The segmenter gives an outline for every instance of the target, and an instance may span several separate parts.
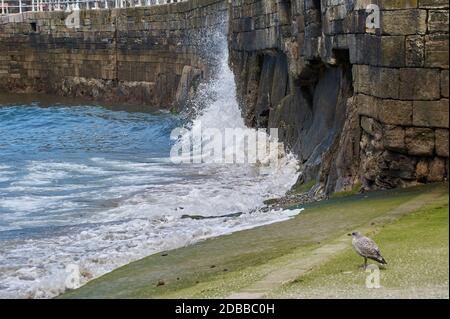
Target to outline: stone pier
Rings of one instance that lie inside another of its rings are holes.
[[[176,102],[176,96],[181,101],[186,98],[193,84],[208,77],[211,65],[207,58],[214,56],[216,47],[212,41],[206,48],[202,37],[215,32],[226,32],[227,20],[227,4],[220,0],[192,0],[173,4],[107,10],[80,10],[77,17],[74,12],[30,12],[0,17],[0,90],[11,92],[42,92],[57,95],[88,98],[97,101],[131,104],[140,104],[155,108],[171,108]]]
[[[231,64],[236,76],[239,98],[248,125],[256,127],[279,127],[281,137],[299,157],[303,173],[299,182],[315,180],[325,193],[348,190],[360,185],[365,189],[372,189],[410,186],[422,182],[433,182],[446,180],[448,176],[449,78],[448,33],[449,23],[448,0],[233,0],[230,12],[230,42]]]

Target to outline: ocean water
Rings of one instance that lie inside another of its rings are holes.
[[[88,105],[68,106],[61,103],[44,107],[36,103],[0,105],[0,298],[51,298],[66,290],[69,269],[74,266],[79,270],[80,280],[77,286],[129,262],[157,252],[191,244],[203,239],[286,219],[298,214],[300,210],[268,211],[262,209],[264,200],[284,195],[297,179],[297,162],[292,155],[282,152],[277,157],[277,161],[266,160],[253,164],[222,164],[218,163],[174,164],[170,159],[171,148],[178,143],[187,143],[186,133],[177,140],[170,140],[172,129],[182,126],[191,131],[199,127],[223,130],[227,128],[241,128],[243,133],[251,129],[246,128],[236,101],[234,79],[224,57],[218,77],[203,88],[206,97],[190,119],[162,112],[150,113],[115,111],[97,106]],[[186,218],[186,215],[213,217],[205,219]]]

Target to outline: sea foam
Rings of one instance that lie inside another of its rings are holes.
[[[0,164],[0,298],[51,298],[65,291],[68,265],[77,265],[81,275],[79,285],[129,262],[160,251],[186,246],[204,239],[288,219],[302,211],[300,209],[268,211],[261,209],[267,199],[283,196],[298,178],[296,157],[283,151],[276,158],[261,159],[258,164],[173,164],[168,157],[170,127],[174,128],[174,123],[164,124],[164,134],[152,127],[147,131],[145,125],[156,125],[158,120],[144,115],[129,115],[101,109],[75,108],[62,110],[58,107],[58,123],[64,127],[64,116],[71,118],[72,126],[66,127],[65,131],[58,131],[55,123],[53,122],[51,131],[61,133],[60,139],[50,140],[50,145],[36,147],[36,155],[24,161],[20,172],[15,172],[11,163]],[[191,131],[201,126],[204,128],[215,128],[224,131],[226,128],[242,128],[242,140],[245,133],[252,129],[246,127],[236,100],[234,77],[227,64],[226,54],[223,57],[218,76],[202,88],[209,102],[196,110],[196,117],[185,126]],[[159,134],[154,140],[155,145],[166,145],[165,151],[146,150],[152,138],[144,134]],[[25,116],[37,122],[36,116],[52,116],[51,108],[42,111],[35,107],[31,110],[37,114]],[[100,128],[107,127],[114,132],[114,141],[108,141],[109,132]],[[97,144],[90,141],[86,132],[96,134]],[[186,215],[217,217],[207,219],[186,218]],[[128,131],[124,122],[141,128]],[[187,134],[174,143],[188,143]],[[237,151],[244,151],[245,143],[238,143]],[[89,109],[90,121],[84,121],[85,111]],[[35,127],[46,138],[41,125]],[[44,143],[36,136],[32,143]],[[75,138],[66,130],[72,128]],[[77,142],[84,147],[76,147]]]

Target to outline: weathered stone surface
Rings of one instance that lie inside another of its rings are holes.
[[[378,118],[382,123],[396,125],[411,125],[413,116],[413,106],[412,102],[408,101],[404,101],[383,99],[379,101],[378,106]]]
[[[448,98],[449,96],[449,70],[444,70],[442,71],[441,72],[440,78],[441,88],[441,96],[444,97]]]
[[[434,149],[434,132],[432,129],[424,128],[407,128],[405,131],[405,143],[407,148],[408,154],[418,156],[429,156],[433,155]]]
[[[412,35],[425,34],[427,30],[427,10],[396,10],[394,11],[382,11],[381,14],[381,23],[380,21],[381,29],[383,34],[392,35]]]
[[[425,38],[425,67],[435,67],[448,69],[449,65],[449,56],[448,52],[449,42],[449,34],[434,34],[432,35],[427,35]]]
[[[289,25],[291,22],[291,11],[290,13],[291,7],[291,1],[289,0],[281,0],[277,2],[280,22],[281,25]]]
[[[185,66],[183,69],[176,93],[175,104],[174,108],[179,111],[181,111],[183,107],[194,95],[194,93],[201,79],[201,70],[190,66]]]
[[[436,129],[435,134],[435,141],[436,145],[435,146],[436,150],[436,154],[439,156],[448,158],[449,156],[449,130],[447,129]]]
[[[399,81],[401,73],[404,69],[387,68],[375,67],[371,67],[369,74],[369,80],[370,94],[377,97],[385,99],[399,99],[399,95],[401,82]]]
[[[435,69],[409,68],[400,69],[399,73],[400,77],[399,98],[405,100],[435,100],[440,98],[440,74],[439,70]]]
[[[243,110],[245,120],[247,125],[252,126],[256,126],[256,117],[255,106],[258,99],[259,77],[260,79],[261,70],[260,57],[256,54],[252,54],[242,53],[243,58],[245,65],[244,69],[245,71],[242,75],[244,80],[242,81],[242,85],[237,86],[237,93],[241,96],[243,100],[245,105],[249,106]]]
[[[429,170],[428,181],[431,182],[437,182],[442,181],[445,179],[446,175],[446,169],[445,165],[446,165],[445,161],[443,158],[435,157],[431,162],[429,166]]]
[[[371,94],[371,84],[369,80],[370,72],[370,66],[366,65],[353,65],[352,69],[353,79],[353,86],[356,94],[357,93],[361,93],[369,95]]]
[[[236,47],[240,47],[244,48],[244,50],[248,51],[252,51],[268,49],[276,47],[278,43],[278,39],[279,35],[276,28],[268,28],[264,29],[254,30],[250,32],[239,33],[236,42]]]
[[[421,0],[383,0],[385,1],[381,1],[381,8],[384,9],[400,9],[417,8],[418,6],[418,2]],[[430,1],[434,1],[432,0],[427,0]],[[441,1],[443,0],[438,0]]]
[[[428,178],[429,172],[429,165],[427,160],[420,160],[417,164],[415,173],[417,178],[420,182],[426,182]]]
[[[428,16],[428,28],[429,32],[434,33],[438,32],[443,33],[448,33],[449,27],[449,14],[448,10],[430,10]]]
[[[381,39],[380,65],[387,67],[401,67],[405,66],[405,36],[382,36]]]
[[[288,87],[288,65],[286,55],[282,54],[276,56],[276,61],[273,78],[271,92],[271,105],[274,106],[278,105],[281,100],[286,96]]]
[[[379,100],[378,99],[373,97],[373,96],[363,94],[359,94],[355,96],[357,97],[355,102],[357,106],[359,115],[364,115],[373,118],[378,118],[378,104]]]
[[[391,125],[385,125],[383,128],[383,144],[386,149],[391,151],[400,152],[405,152],[406,150],[405,139],[405,131],[403,127]]]
[[[449,114],[448,99],[442,99],[438,101],[414,101],[413,106],[413,126],[432,127],[437,127],[448,128],[449,124]]]
[[[376,139],[381,139],[383,135],[382,126],[374,119],[369,117],[363,116],[361,118],[361,124],[360,122],[361,127],[366,133],[370,135]]]
[[[448,8],[449,6],[449,4],[447,0],[418,0],[419,6],[421,8]]]
[[[408,180],[412,180],[416,178],[415,173],[415,169],[416,163],[415,159],[399,153],[387,151],[383,153],[383,155],[385,162],[385,166],[383,168],[381,176],[377,176],[378,182],[388,183],[393,187],[399,182],[396,178],[404,179]]]
[[[348,98],[346,105],[347,114],[346,121],[339,137],[339,141],[335,143],[334,149],[340,149],[336,156],[334,152],[328,152],[323,159],[328,165],[324,165],[322,172],[330,176],[327,180],[325,191],[328,193],[344,189],[354,189],[353,185],[359,181],[359,168],[354,159],[360,157],[360,140],[353,137],[360,136],[362,132],[359,123],[359,118],[354,98]],[[331,156],[332,159],[335,155],[335,160],[327,160],[327,155]],[[331,167],[327,167],[330,163]]]
[[[268,123],[271,104],[271,95],[270,93],[272,88],[274,77],[274,73],[276,62],[276,57],[271,55],[263,55],[263,64],[261,72],[261,76],[259,80],[258,97],[255,108],[255,112],[256,120],[257,127],[266,127]]]
[[[322,151],[328,149],[341,130],[345,120],[347,98],[349,97],[351,83],[350,79],[346,77],[345,71],[340,68],[328,68],[320,77],[312,92],[310,88],[305,88],[301,89],[302,94],[308,103],[303,107],[311,109],[312,113],[312,118],[309,128],[300,135],[301,148],[300,153],[302,157],[307,158],[312,161],[319,161]]]
[[[358,34],[350,35],[348,40],[351,44],[350,46],[349,44],[350,62],[353,64],[370,65],[378,65],[380,58],[380,39],[374,35],[365,33],[366,34]]]
[[[406,66],[411,67],[423,67],[425,60],[425,40],[423,36],[417,35],[413,35],[411,36],[407,36],[406,39],[405,57],[406,61],[405,62]]]

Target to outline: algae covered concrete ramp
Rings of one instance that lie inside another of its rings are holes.
[[[415,211],[439,198],[448,194],[448,186],[440,184],[408,189],[377,192],[330,200],[307,205],[303,213],[290,220],[203,241],[191,246],[153,255],[129,264],[90,282],[79,289],[68,292],[60,297],[67,298],[190,298],[263,297],[305,273],[326,262],[331,258],[350,247],[350,240],[345,236],[349,231],[357,229],[371,234],[393,221]]]
[[[276,268],[272,272],[262,279],[236,293],[229,296],[230,299],[255,298],[259,298],[263,297],[274,289],[292,281],[305,274],[314,267],[319,265],[349,248],[349,239],[347,233],[313,250],[302,258],[298,258],[298,254],[303,252],[301,247],[296,251],[291,254],[290,262]],[[425,205],[439,198],[443,194],[440,192],[426,192],[404,203],[371,221],[370,225],[363,225],[357,229],[364,233],[373,233],[381,229],[376,229],[372,226],[378,225],[382,225],[389,221],[393,221],[409,213],[414,212],[421,208]]]

